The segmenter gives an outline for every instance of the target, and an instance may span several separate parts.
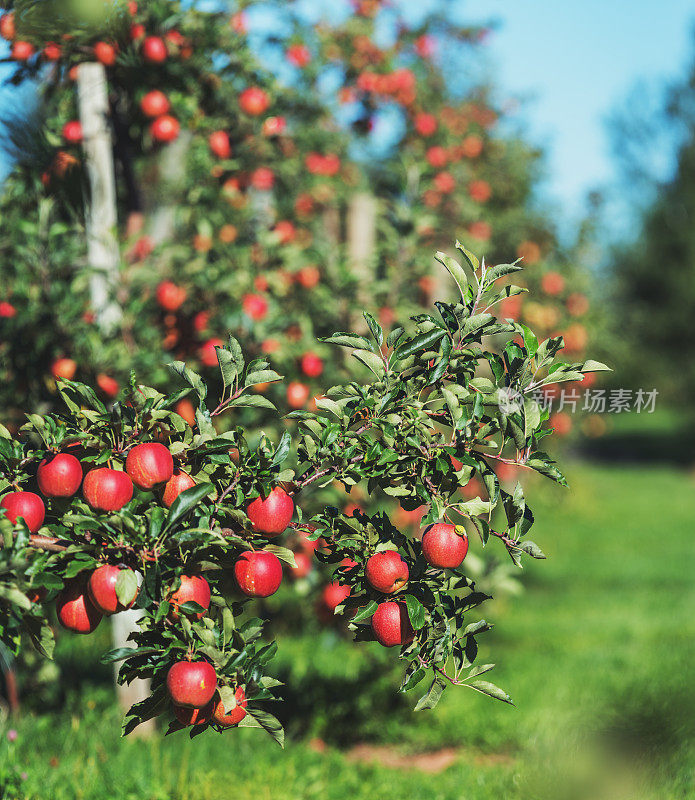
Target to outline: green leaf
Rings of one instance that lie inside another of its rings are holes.
[[[277,466],[283,463],[289,454],[292,440],[288,431],[284,431],[280,441],[273,455],[271,462],[271,466]]]
[[[138,591],[138,582],[136,574],[131,569],[122,569],[119,574],[116,581],[115,588],[116,595],[120,604],[126,607],[130,605],[137,595]]]
[[[247,708],[247,714],[241,721],[238,727],[257,727],[262,728],[282,747],[284,747],[284,731],[280,722],[272,715],[262,710],[255,708]]]
[[[395,352],[395,356],[399,359],[404,359],[418,351],[425,350],[442,339],[448,333],[440,328],[435,328],[432,330],[418,335],[411,339],[408,339],[400,345]]]
[[[369,328],[379,347],[383,344],[383,330],[379,324],[372,315],[365,311],[363,312],[363,316],[367,323]]]
[[[235,691],[231,687],[224,685],[218,685],[217,691],[223,704],[225,714],[229,714],[237,705],[237,701],[235,695]]]
[[[198,374],[187,368],[185,362],[179,361],[168,363],[168,366],[194,389],[201,400],[204,400],[207,394],[207,388],[202,378]]]
[[[406,603],[408,614],[412,625],[415,630],[419,630],[424,627],[426,620],[426,610],[422,603],[412,595],[406,594],[404,598]]]
[[[509,695],[496,685],[486,681],[473,681],[463,684],[483,694],[511,705],[514,705]]]
[[[518,261],[511,264],[502,264],[494,266],[488,269],[486,273],[486,281],[490,284],[494,283],[497,280],[509,274],[523,270],[524,267]]]
[[[421,697],[414,708],[414,711],[417,711],[433,709],[438,703],[444,688],[444,683],[439,678],[435,677],[426,694]]]
[[[227,405],[230,407],[246,407],[265,408],[273,410],[277,410],[274,404],[267,398],[261,395],[252,395],[244,394],[234,399]]]
[[[445,267],[454,280],[459,290],[463,302],[465,303],[466,296],[466,292],[468,285],[468,278],[462,266],[455,259],[440,251],[435,254],[435,259]]]
[[[210,493],[214,491],[214,486],[210,483],[202,483],[188,489],[180,494],[174,501],[169,511],[165,527],[169,528],[181,519],[188,513]]]
[[[359,609],[352,619],[352,622],[360,622],[368,618],[372,617],[378,606],[377,601],[371,601],[368,605],[363,607]]]
[[[334,344],[348,348],[363,349],[374,351],[374,345],[365,337],[351,333],[337,333],[319,340],[323,342]]]
[[[458,251],[463,255],[469,265],[474,271],[478,269],[480,265],[479,259],[470,251],[466,249],[464,245],[460,241],[456,241],[455,246]]]
[[[225,348],[216,345],[215,348],[219,364],[224,390],[233,385],[238,374],[237,369],[236,362],[232,353]]]
[[[261,370],[248,373],[245,379],[245,385],[248,386],[264,383],[270,383],[279,381],[283,379],[283,376],[279,375],[276,371],[268,369],[269,370]]]
[[[352,356],[369,368],[372,373],[380,380],[385,374],[385,366],[381,357],[375,353],[362,350],[353,351]]]
[[[592,372],[607,371],[611,371],[613,369],[602,363],[592,360],[586,360],[579,368],[579,370],[584,373]]]

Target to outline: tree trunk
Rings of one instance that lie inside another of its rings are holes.
[[[113,293],[117,285],[120,262],[120,256],[117,238],[117,208],[112,134],[109,125],[109,110],[106,77],[104,67],[96,63],[83,63],[78,68],[78,101],[83,134],[83,145],[90,187],[90,196],[85,210],[89,267],[93,272],[90,278],[91,301],[102,335],[107,336],[114,330],[122,315]],[[129,634],[136,630],[140,612],[131,609],[112,618],[112,635],[114,648],[127,647]],[[115,686],[119,702],[125,713],[134,703],[145,699],[150,693],[149,681],[137,680],[126,686]],[[137,735],[148,736],[154,731],[154,721],[149,721],[136,728]]]
[[[121,311],[114,299],[114,290],[117,285],[120,260],[116,237],[117,219],[116,196],[112,138],[108,122],[109,109],[104,66],[96,63],[83,63],[78,68],[78,98],[83,137],[83,145],[90,187],[90,195],[86,211],[86,224],[89,268],[93,272],[90,276],[90,292],[92,305],[102,332],[106,334],[112,331],[120,319]]]
[[[370,288],[375,276],[375,267],[374,262],[377,213],[377,202],[373,195],[366,193],[358,193],[351,199],[348,210],[347,223],[347,249],[349,265],[358,283],[357,296],[359,308],[369,306],[371,301]],[[355,329],[365,329],[366,325],[361,315],[352,321]]]

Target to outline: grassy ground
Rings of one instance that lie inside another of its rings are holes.
[[[534,537],[550,558],[528,568],[525,594],[497,602],[488,615],[497,624],[483,648],[483,661],[497,660],[493,680],[510,692],[518,707],[510,708],[464,690],[449,689],[436,711],[414,715],[402,698],[391,693],[398,674],[379,645],[355,647],[330,633],[281,640],[280,674],[290,682],[285,713],[291,716],[291,738],[284,753],[257,731],[245,730],[201,737],[191,742],[183,734],[146,743],[118,738],[119,719],[98,666],[61,710],[21,720],[13,756],[28,774],[23,790],[29,798],[91,798],[191,800],[317,798],[427,797],[436,800],[490,800],[502,797],[523,800],[673,799],[695,797],[695,689],[692,665],[695,659],[695,551],[693,547],[695,483],[690,475],[670,469],[575,466],[569,472],[573,492],[540,488]],[[435,775],[410,768],[414,753],[453,747],[451,766]],[[376,758],[406,756],[390,767],[353,760],[352,744],[368,740]],[[0,762],[7,764],[11,754],[3,743]]]

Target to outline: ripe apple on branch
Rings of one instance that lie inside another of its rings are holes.
[[[436,255],[458,286],[457,301],[436,303],[437,314],[417,314],[410,329],[395,328],[385,340],[380,324],[365,313],[369,335],[341,331],[324,341],[351,350],[356,362],[353,381],[329,388],[316,402],[316,412],[294,411],[287,416],[298,423],[294,442],[288,430],[275,445],[264,434],[252,449],[241,427],[220,420],[240,407],[274,409],[271,402],[252,387],[282,379],[263,358],[247,363],[237,339],[213,345],[222,378],[222,397],[209,405],[205,381],[180,361],[170,365],[187,386],[169,397],[134,381],[109,408],[88,385],[64,379],[57,385],[68,410],[64,414],[30,415],[17,440],[0,427],[0,529],[5,545],[0,552],[0,633],[5,644],[15,651],[22,632],[48,657],[53,641],[44,605],[55,600],[60,624],[72,631],[88,635],[104,616],[135,605],[144,613],[131,645],[104,654],[104,661],[122,661],[119,682],[149,677],[153,694],[131,708],[123,728],[126,734],[146,719],[169,713],[171,732],[189,726],[191,735],[238,726],[261,727],[282,744],[281,724],[264,707],[278,683],[268,668],[278,644],[263,640],[264,621],[253,615],[253,600],[274,594],[282,582],[282,561],[295,568],[294,554],[281,538],[286,531],[320,543],[315,557],[334,567],[332,588],[324,603],[348,618],[356,639],[398,648],[405,665],[402,692],[428,678],[428,686],[415,709],[432,708],[449,682],[511,703],[505,691],[479,677],[493,665],[476,666],[476,638],[491,627],[476,610],[488,598],[464,572],[469,533],[478,532],[483,546],[499,539],[516,565],[524,555],[544,559],[541,549],[526,538],[534,520],[520,484],[510,493],[502,487],[495,471],[502,465],[534,470],[564,485],[562,473],[538,445],[548,433],[547,416],[531,393],[549,383],[582,380],[585,373],[607,368],[596,362],[568,364],[555,360],[563,339],[538,340],[526,325],[497,319],[490,309],[516,289],[497,281],[521,269],[517,263],[488,267],[458,243],[464,265],[442,253]],[[326,507],[306,520],[301,510],[307,492],[336,482],[349,491],[362,483],[370,494],[397,497],[404,509],[426,506],[422,539],[406,535],[384,514]],[[461,499],[458,490],[476,476],[487,496]],[[174,410],[185,397],[193,406],[192,426]],[[508,341],[502,349],[490,347],[488,336]],[[522,399],[516,406],[508,402],[510,388]]]

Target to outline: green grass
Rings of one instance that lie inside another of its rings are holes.
[[[513,709],[462,689],[449,689],[436,711],[414,714],[408,709],[418,697],[393,695],[399,668],[379,645],[355,646],[329,633],[281,639],[280,674],[291,682],[285,713],[291,715],[290,739],[284,752],[257,731],[242,730],[190,740],[182,735],[144,742],[118,739],[119,720],[99,666],[83,672],[79,690],[70,692],[59,710],[19,721],[15,757],[28,776],[24,784],[27,797],[195,800],[239,799],[419,797],[447,800],[561,800],[611,798],[668,800],[695,796],[695,687],[692,680],[695,651],[695,603],[694,558],[695,480],[678,470],[575,465],[569,469],[572,492],[535,485],[537,525],[532,535],[550,559],[528,566],[524,595],[503,599],[488,609],[495,628],[481,647],[481,660],[498,662],[490,678],[510,692],[517,706]],[[361,740],[390,745],[405,754],[453,746],[458,751],[455,763],[439,774],[352,763],[342,748]],[[313,736],[327,741],[327,750],[320,754],[308,744]],[[6,744],[1,759],[9,763]]]

